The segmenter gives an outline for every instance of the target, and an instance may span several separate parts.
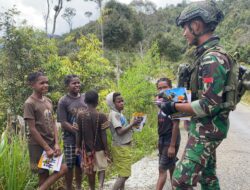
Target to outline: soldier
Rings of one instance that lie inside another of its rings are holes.
[[[225,51],[219,44],[219,37],[213,35],[214,30],[223,18],[223,14],[218,8],[214,1],[202,1],[196,2],[189,5],[184,9],[176,20],[176,25],[183,27],[183,35],[186,39],[189,45],[197,46],[195,52],[196,60],[189,69],[190,73],[189,85],[192,92],[192,103],[177,103],[169,102],[161,104],[162,109],[166,114],[170,115],[178,111],[185,112],[193,114],[189,128],[189,136],[183,158],[178,164],[173,176],[173,185],[175,189],[191,189],[199,182],[202,188],[208,190],[216,190],[220,189],[219,182],[215,172],[216,164],[216,149],[227,135],[229,124],[229,114],[230,110],[226,105],[227,100],[225,98],[227,94],[225,86],[227,85],[231,67],[231,60]]]

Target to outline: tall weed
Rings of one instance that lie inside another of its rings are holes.
[[[134,162],[135,162],[147,155],[153,152],[157,147],[157,140],[158,136],[157,131],[157,113],[156,109],[152,108],[152,109],[147,111],[150,113],[146,116],[148,117],[146,125],[143,128],[142,132],[135,132],[133,136],[133,145],[134,143],[133,150],[133,158]]]
[[[28,154],[27,143],[25,139],[20,136],[14,136],[10,138],[9,138],[0,157],[0,166],[1,164],[0,171],[0,189],[3,190],[33,190],[36,183],[35,176],[31,174],[29,167],[29,159]],[[5,137],[1,139],[1,143],[2,142],[7,139]]]

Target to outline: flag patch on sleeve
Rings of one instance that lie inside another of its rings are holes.
[[[213,77],[204,77],[203,80],[204,83],[213,83],[214,79],[213,81]]]

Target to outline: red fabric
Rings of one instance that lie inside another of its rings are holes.
[[[206,83],[213,83],[213,77],[209,77],[207,78],[203,78],[203,82]]]

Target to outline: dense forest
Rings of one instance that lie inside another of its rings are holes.
[[[17,24],[16,20],[20,12],[14,7],[0,14],[0,28],[2,35],[0,39],[0,134],[8,127],[16,132],[20,127],[19,116],[23,115],[23,104],[26,98],[31,94],[31,90],[27,85],[26,79],[28,74],[34,71],[43,70],[49,78],[50,89],[48,95],[52,100],[56,111],[56,106],[59,99],[65,92],[63,81],[64,76],[73,73],[79,75],[82,83],[82,92],[92,89],[98,90],[101,100],[99,109],[108,112],[104,99],[110,91],[116,90],[122,93],[126,101],[126,114],[129,118],[133,112],[138,111],[147,113],[149,119],[144,131],[140,134],[135,134],[135,161],[156,148],[156,109],[151,100],[156,92],[154,81],[161,76],[167,76],[174,80],[176,76],[176,70],[179,64],[192,61],[192,48],[188,47],[182,35],[182,30],[175,25],[175,19],[181,11],[187,5],[186,1],[176,5],[158,9],[151,1],[134,0],[128,5],[112,0],[99,7],[101,15],[97,21],[92,21],[84,26],[74,29],[70,28],[71,32],[60,36],[50,35],[45,31],[40,31],[24,24]],[[227,51],[233,55],[237,52],[237,60],[246,67],[250,65],[250,0],[220,0],[218,2],[225,15],[223,22],[218,26],[216,33],[221,37],[221,41]],[[12,141],[3,136],[0,146],[0,189],[33,189],[35,179],[29,174],[27,151],[24,147],[17,146],[26,140],[22,138],[14,136]],[[72,17],[65,15],[72,28]],[[18,173],[21,177],[16,181],[15,177]],[[6,141],[11,142],[6,145]],[[12,156],[13,151],[16,155]],[[4,162],[9,159],[8,163]]]

